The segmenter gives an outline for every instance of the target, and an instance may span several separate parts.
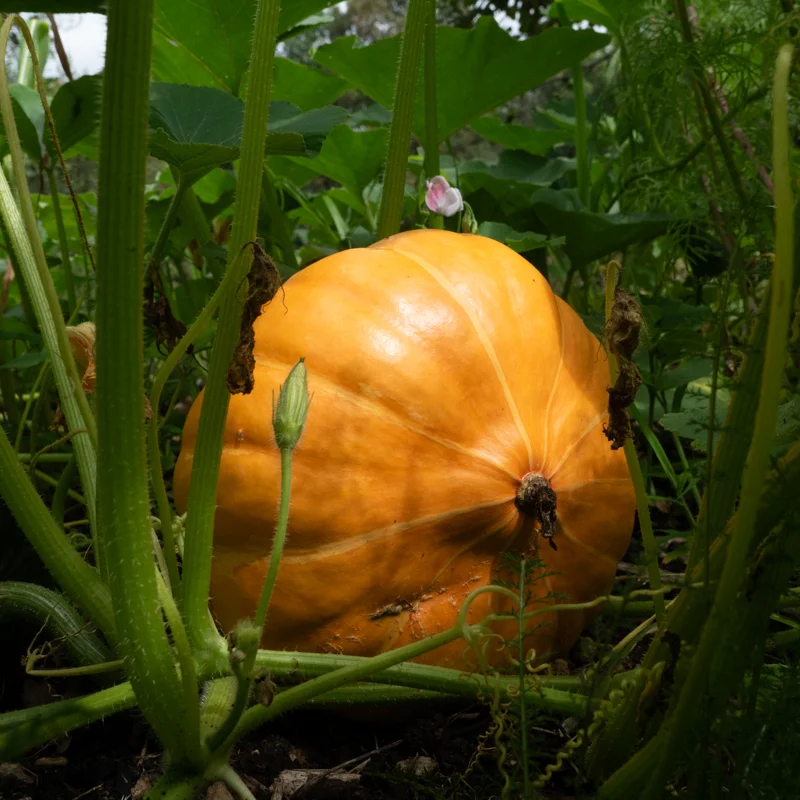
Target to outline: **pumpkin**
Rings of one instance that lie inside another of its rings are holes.
[[[262,644],[265,648],[370,656],[451,628],[468,594],[502,576],[507,552],[541,563],[530,578],[528,611],[562,601],[587,602],[608,591],[632,533],[635,499],[623,451],[612,451],[602,429],[607,418],[608,362],[601,343],[531,264],[502,243],[483,237],[436,230],[413,230],[366,247],[333,254],[293,275],[255,323],[255,387],[251,394],[230,397],[218,487],[211,589],[212,610],[226,631],[255,612],[268,564],[279,502],[280,460],[271,425],[272,402],[295,362],[304,356],[312,400],[305,429],[294,457],[288,534]],[[597,610],[547,612],[531,620],[524,645],[539,660],[568,651]],[[186,508],[202,392],[188,414],[174,478],[174,494],[180,512]],[[465,668],[470,659],[461,639],[417,659],[423,663]],[[515,608],[511,600],[497,593],[483,593],[470,605],[469,622]],[[499,637],[517,638],[516,620],[494,625]],[[508,650],[493,646],[490,659],[504,663]],[[541,533],[552,534],[552,548]]]

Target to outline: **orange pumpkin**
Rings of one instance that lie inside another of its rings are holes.
[[[294,364],[304,356],[312,400],[304,433],[295,452],[289,530],[262,644],[267,648],[369,656],[451,628],[467,595],[499,577],[504,551],[542,559],[549,574],[532,581],[530,610],[553,603],[551,592],[582,603],[608,591],[632,533],[635,499],[623,451],[612,451],[602,429],[607,417],[608,364],[604,349],[574,311],[557,297],[541,274],[511,249],[489,238],[434,230],[413,230],[362,248],[334,254],[295,274],[255,323],[255,391],[231,397],[219,478],[211,591],[214,614],[226,630],[255,611],[267,568],[279,502],[280,461],[271,426],[272,400]],[[594,611],[549,612],[532,621],[525,644],[541,659],[570,649]],[[178,509],[185,510],[202,393],[188,415],[173,483]],[[547,546],[532,511],[553,493],[525,498],[538,485],[556,492],[555,550]],[[485,592],[470,605],[469,621],[514,608],[510,599]],[[461,640],[419,658],[424,663],[464,668],[465,644]],[[516,637],[516,621],[494,626],[506,638]]]

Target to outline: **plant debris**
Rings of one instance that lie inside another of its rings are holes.
[[[634,401],[641,382],[641,376],[637,367],[632,358],[638,346],[643,319],[641,311],[635,299],[621,288],[616,286],[611,313],[605,324],[605,336],[609,352],[618,358],[619,374],[614,386],[608,389],[609,397],[608,409],[609,413],[608,425],[603,428],[604,434],[611,443],[611,449],[616,450],[624,446],[625,441],[633,436],[627,409]]]
[[[144,322],[153,332],[157,349],[162,352],[162,346],[171,351],[187,332],[186,326],[174,316],[166,295],[157,262],[150,261],[144,288]],[[187,351],[191,354],[193,350],[191,344]]]
[[[242,311],[240,334],[226,377],[226,383],[230,394],[249,394],[254,389],[254,378],[255,360],[253,354],[255,343],[254,323],[260,315],[264,306],[273,299],[281,285],[280,277],[274,263],[260,245],[254,241],[246,244],[253,247],[253,262],[247,276],[248,288]]]
[[[95,352],[96,330],[94,322],[87,321],[75,326],[67,326],[66,330],[72,352],[78,372],[81,377],[81,388],[88,395],[94,394],[96,385],[96,369]],[[56,409],[51,427],[52,431],[67,424],[60,405]],[[143,399],[145,419],[149,421],[152,417],[152,409],[148,398],[145,394]]]

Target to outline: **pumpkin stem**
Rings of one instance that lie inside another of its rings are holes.
[[[520,513],[532,517],[541,524],[540,532],[554,550],[558,549],[553,540],[556,530],[556,509],[557,497],[548,479],[540,473],[530,472],[523,476],[515,498],[515,504]]]

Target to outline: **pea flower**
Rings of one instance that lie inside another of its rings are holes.
[[[425,197],[426,205],[431,211],[448,217],[452,216],[462,210],[464,206],[460,190],[450,186],[445,177],[439,175],[426,182],[427,190]]]

